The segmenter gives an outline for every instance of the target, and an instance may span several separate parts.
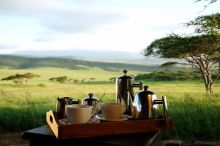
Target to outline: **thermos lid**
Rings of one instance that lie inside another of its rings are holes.
[[[58,96],[57,99],[59,101],[69,101],[73,100],[73,97],[69,97],[63,96],[65,97],[61,96]]]
[[[149,88],[149,86],[145,85],[143,90],[139,91],[140,92],[136,93],[142,96],[149,95],[151,95],[156,94],[152,91],[148,90]]]

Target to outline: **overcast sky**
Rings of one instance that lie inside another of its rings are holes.
[[[204,3],[194,3],[195,0],[0,0],[0,53],[12,53],[22,51],[65,50],[72,50],[76,49],[91,50],[116,51],[124,51],[135,52],[137,53],[141,51],[154,40],[166,36],[171,33],[176,33],[180,34],[189,33],[190,29],[182,25],[198,16],[215,13],[219,11],[219,2],[216,3],[203,10]]]

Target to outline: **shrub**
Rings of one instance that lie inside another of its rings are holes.
[[[60,77],[55,77],[48,79],[51,81],[56,81],[60,83],[62,83],[67,82],[65,81],[69,78],[66,76],[58,76]]]
[[[145,80],[149,79],[158,80],[168,81],[173,80],[188,80],[197,79],[201,79],[201,75],[200,74],[196,72],[180,71],[176,72],[172,72],[168,70],[164,71],[155,71],[151,73],[147,74],[140,74],[135,77],[136,80]]]

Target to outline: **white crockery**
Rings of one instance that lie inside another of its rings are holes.
[[[89,121],[92,114],[92,106],[84,105],[76,104],[72,104],[74,105],[67,105],[66,108],[67,118],[68,122],[70,122],[72,124],[78,124],[87,123]]]
[[[120,103],[105,103],[107,104],[102,104],[101,107],[101,112],[104,118],[107,119],[121,119],[122,117],[123,111],[124,113],[124,108],[122,104]]]

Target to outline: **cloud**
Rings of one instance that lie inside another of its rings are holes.
[[[9,50],[13,50],[17,47],[13,44],[0,44],[0,50],[6,50],[11,49]]]
[[[55,32],[72,33],[85,32],[92,31],[96,29],[101,26],[108,24],[112,22],[121,20],[127,16],[121,14],[107,11],[88,10],[84,9],[78,9],[74,7],[74,4],[68,5],[58,0],[40,0],[36,1],[24,0],[0,0],[0,13],[1,11],[3,16],[3,14],[8,15],[19,17],[23,17],[32,18],[36,19],[42,26],[48,30],[57,31]]]
[[[122,16],[118,16],[117,14],[111,13],[105,13],[87,12],[60,12],[56,15],[51,14],[49,17],[50,17],[50,19],[46,18],[47,17],[43,18],[42,23],[47,29],[56,31],[68,33],[69,32],[85,32],[92,31],[100,27],[101,26],[111,23],[113,21],[121,20]]]
[[[13,44],[0,44],[0,54],[6,54],[14,52],[16,49],[18,47]]]
[[[48,38],[44,37],[46,38],[40,37],[37,38],[33,40],[37,42],[46,42],[51,41],[53,40]]]
[[[58,0],[40,0],[36,1],[24,0],[1,0],[0,3],[0,11],[2,12],[9,13],[9,12],[13,13],[17,12],[19,13],[32,12],[30,13],[37,12],[45,12],[49,11],[65,9],[66,7]]]

